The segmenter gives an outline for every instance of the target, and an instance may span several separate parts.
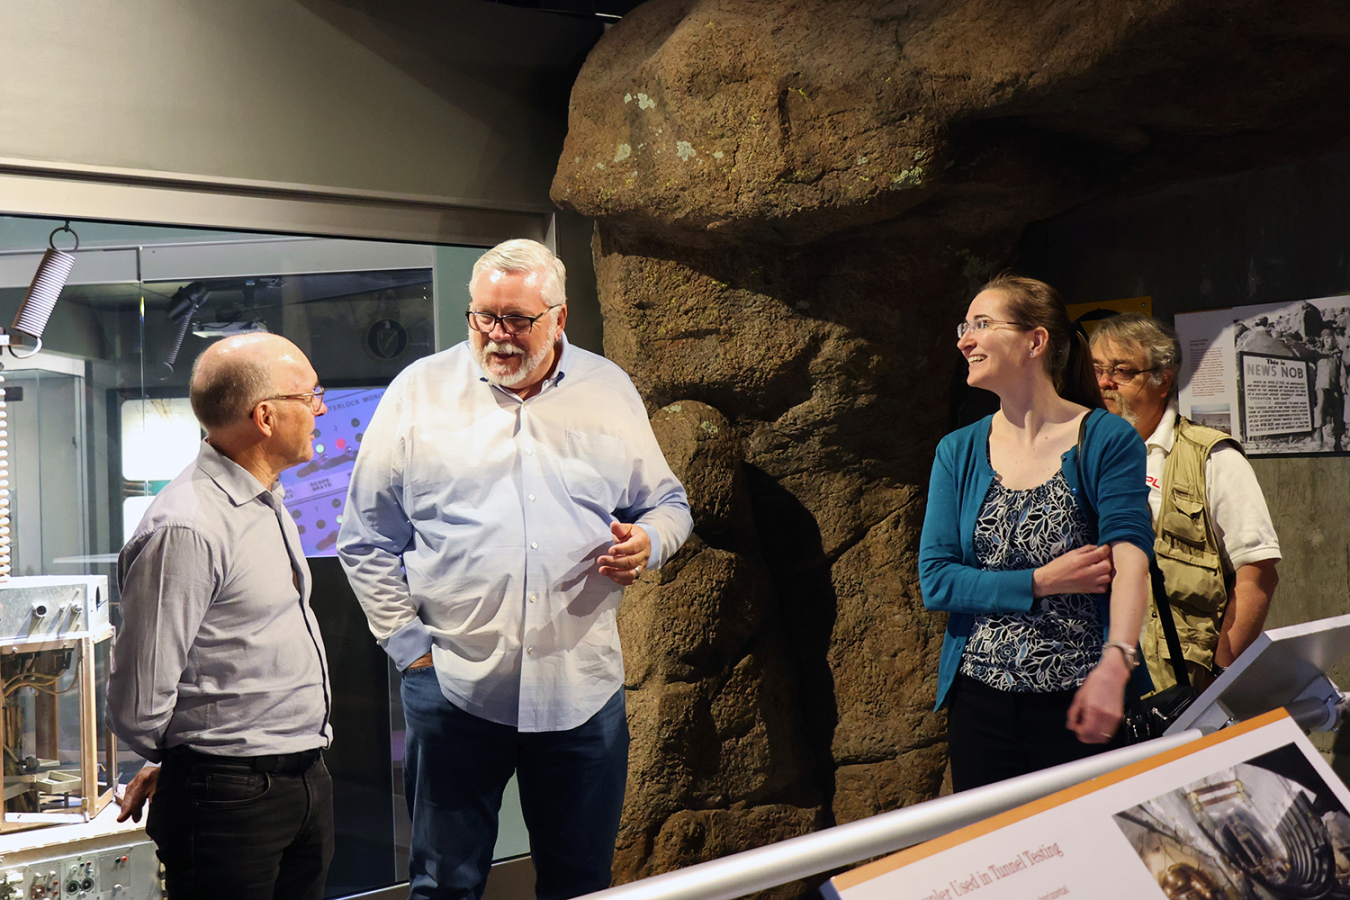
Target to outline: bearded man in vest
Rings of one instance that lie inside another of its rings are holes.
[[[1160,321],[1137,313],[1102,319],[1092,337],[1094,365],[1107,410],[1128,420],[1146,442],[1149,496],[1155,534],[1155,554],[1163,576],[1192,684],[1202,691],[1253,642],[1261,632],[1278,579],[1279,544],[1264,497],[1251,466],[1237,442],[1227,433],[1194,423],[1179,414],[1177,383],[1181,360],[1180,342],[1174,330]],[[1142,646],[1150,675],[1157,690],[1176,683],[1156,606],[1151,606]]]

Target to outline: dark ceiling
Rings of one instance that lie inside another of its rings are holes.
[[[644,0],[484,0],[486,1],[558,14],[599,18],[603,20],[617,20],[640,4]]]

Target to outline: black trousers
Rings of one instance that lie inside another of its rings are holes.
[[[1083,758],[1119,746],[1118,740],[1104,744],[1084,744],[1065,725],[1068,710],[1076,691],[1034,692],[1019,693],[1002,691],[958,673],[951,689],[948,720],[949,750],[954,791],[961,791]]]
[[[320,755],[311,751],[298,765],[299,754],[238,760],[171,751],[164,761],[147,817],[146,828],[164,865],[169,900],[321,900],[333,849],[332,781]]]

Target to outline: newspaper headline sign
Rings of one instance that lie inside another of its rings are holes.
[[[1335,296],[1282,304],[1269,304],[1176,315],[1176,326],[1182,345],[1183,359],[1179,382],[1180,413],[1197,422],[1224,430],[1240,439],[1248,456],[1307,454],[1350,454],[1350,296]]]
[[[1243,407],[1244,434],[1254,437],[1306,433],[1312,431],[1312,412],[1309,401],[1311,381],[1308,362],[1295,358],[1284,358],[1238,353],[1241,388],[1239,392]]]

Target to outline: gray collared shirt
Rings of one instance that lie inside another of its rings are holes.
[[[325,747],[332,741],[329,720],[331,694],[321,634],[309,603],[310,575],[295,525],[282,503],[282,488],[265,489],[255,477],[203,441],[196,461],[160,492],[119,556],[118,571],[123,622],[115,640],[108,694],[109,716],[114,732],[142,757],[159,762],[165,749],[179,745],[222,755],[272,755]]]

